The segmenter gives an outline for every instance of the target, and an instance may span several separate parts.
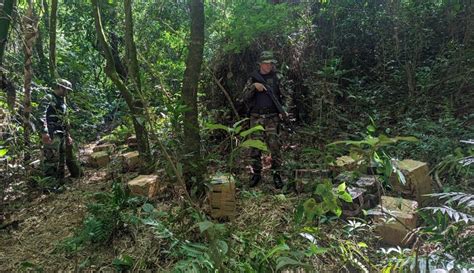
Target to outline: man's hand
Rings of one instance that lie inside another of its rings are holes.
[[[49,134],[42,134],[42,143],[45,144],[51,144],[52,142],[51,138],[50,138]]]
[[[286,112],[282,113],[279,113],[279,117],[281,120],[285,120],[289,119],[289,114]]]
[[[259,83],[254,83],[255,88],[258,92],[262,92],[267,90],[265,86],[263,84]]]
[[[73,143],[73,140],[70,135],[69,137],[68,135],[66,142],[67,140],[67,144],[70,145],[74,144]]]

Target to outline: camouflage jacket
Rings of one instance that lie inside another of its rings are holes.
[[[256,91],[254,83],[258,82],[253,75],[260,72],[255,71],[250,74],[250,76],[245,85],[240,97],[239,102],[244,103],[246,106],[249,114],[255,106],[256,101],[255,99],[256,95]],[[273,75],[273,80],[272,89],[275,91],[274,94],[277,99],[284,109],[286,110],[286,102],[287,100],[284,94],[286,89],[283,85],[283,78],[281,74],[277,72],[271,72]]]
[[[60,97],[53,93],[49,93],[42,100],[40,106],[41,119],[40,117],[38,126],[42,134],[47,133],[52,137],[55,131],[60,131],[66,133],[68,127],[66,115],[67,113],[67,107],[65,97]]]

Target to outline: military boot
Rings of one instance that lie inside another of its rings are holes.
[[[283,188],[284,184],[280,175],[278,172],[275,172],[273,175],[273,179],[274,185],[276,189],[279,189]]]
[[[262,178],[260,173],[255,173],[252,177],[249,184],[250,187],[254,187],[258,185],[260,182]]]

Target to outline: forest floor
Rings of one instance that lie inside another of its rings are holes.
[[[87,206],[96,192],[110,192],[112,181],[108,179],[107,168],[99,169],[86,168],[85,176],[79,179],[68,178],[63,193],[44,193],[33,191],[10,203],[7,212],[13,219],[9,220],[15,224],[0,230],[0,263],[2,267],[0,271],[7,272],[29,270],[50,272],[60,270],[116,270],[112,262],[117,258],[131,255],[137,262],[132,269],[152,268],[157,271],[169,271],[177,261],[170,258],[166,251],[169,245],[156,238],[149,228],[142,226],[132,231],[115,234],[112,239],[102,244],[88,244],[77,251],[67,252],[62,247],[64,240],[74,235],[81,226],[87,214]],[[256,255],[259,251],[262,256],[269,253],[283,241],[290,241],[292,246],[301,246],[302,249],[307,248],[308,240],[294,224],[295,208],[308,196],[289,192],[284,192],[273,188],[268,169],[264,173],[265,181],[255,189],[249,189],[244,186],[237,190],[237,217],[225,225],[232,235],[229,241],[237,255]],[[199,238],[195,230],[196,226],[189,227],[189,220],[180,219],[177,209],[183,207],[184,201],[174,192],[170,198],[150,200],[158,211],[174,214],[176,219],[175,233],[182,233],[191,240]],[[345,221],[333,221],[318,228],[321,235],[318,244],[329,246],[331,240],[337,240],[339,235],[344,229]],[[319,264],[317,271],[331,272],[344,263],[333,256],[315,257],[312,264]],[[364,237],[367,244],[375,246],[377,239],[371,231],[369,237]],[[245,181],[249,178],[245,174],[241,181]],[[130,176],[137,175],[136,173],[124,174]],[[369,249],[361,249],[365,254]]]
[[[86,211],[87,194],[105,190],[110,188],[110,183],[105,180],[106,172],[98,170],[87,170],[85,176],[80,179],[66,179],[65,191],[61,193],[47,193],[31,192],[26,196],[14,201],[10,205],[10,214],[15,218],[9,220],[17,223],[0,232],[0,264],[4,265],[0,271],[9,272],[30,268],[47,270],[68,269],[74,268],[74,261],[64,257],[63,253],[57,251],[58,243],[65,238],[70,237],[83,221]],[[62,267],[68,264],[73,266]]]

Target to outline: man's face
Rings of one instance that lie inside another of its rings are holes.
[[[56,95],[64,97],[68,94],[68,90],[66,88],[59,86],[56,89]]]
[[[260,63],[260,70],[261,74],[267,74],[271,72],[273,67],[273,64],[271,63]]]

